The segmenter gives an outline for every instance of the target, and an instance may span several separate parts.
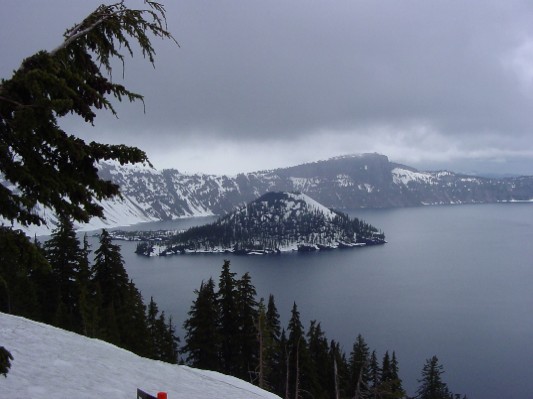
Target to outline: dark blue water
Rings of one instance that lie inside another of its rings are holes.
[[[533,387],[533,204],[496,204],[357,211],[355,215],[384,230],[389,242],[384,246],[334,251],[322,253],[240,257],[229,256],[233,270],[240,275],[249,270],[260,297],[273,293],[285,326],[293,301],[297,303],[305,325],[312,319],[320,321],[329,338],[339,340],[348,354],[357,334],[361,333],[371,348],[381,357],[386,350],[395,350],[400,364],[400,374],[409,393],[414,394],[425,359],[437,354],[445,370],[444,379],[452,391],[468,394],[469,398],[532,398]],[[133,255],[135,243],[122,243],[128,272],[147,300],[151,295],[180,327],[201,282],[213,276],[217,280],[225,255],[195,255],[160,258],[146,258]],[[182,227],[199,222],[189,220],[171,223]],[[159,228],[161,224],[151,224],[150,228]]]

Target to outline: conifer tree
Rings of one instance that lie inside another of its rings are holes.
[[[280,317],[275,303],[274,296],[270,293],[266,311],[266,332],[267,336],[266,341],[265,355],[266,359],[266,379],[273,391],[280,395],[283,393],[285,370],[284,363],[284,346],[281,342],[281,328]]]
[[[405,395],[405,391],[403,388],[402,381],[399,376],[399,367],[395,352],[393,350],[390,368],[390,388],[391,398],[403,398]]]
[[[238,329],[237,342],[239,346],[238,359],[236,374],[237,377],[250,381],[258,363],[257,331],[256,322],[258,315],[256,296],[256,290],[251,281],[251,277],[247,271],[237,282],[236,287],[236,307],[238,318]]]
[[[159,339],[160,337],[160,329],[158,325],[158,319],[159,311],[157,305],[151,296],[149,303],[147,307],[147,314],[146,318],[147,324],[149,347],[150,357],[154,359],[159,360],[159,356],[160,350],[159,351],[160,343]]]
[[[183,327],[185,331],[185,344],[182,350],[186,357],[186,363],[194,367],[216,371],[221,371],[221,338],[219,326],[220,317],[219,304],[216,297],[214,281],[210,278],[206,283],[202,282],[199,290],[194,290],[197,297],[194,301],[188,313],[188,318],[184,323]]]
[[[348,364],[345,354],[341,351],[340,344],[333,339],[330,344],[329,355],[332,368],[331,378],[332,382],[329,384],[334,387],[332,388],[330,397],[336,399],[347,397],[347,393],[350,392],[350,388],[349,384],[350,376]]]
[[[158,306],[151,296],[150,302],[147,308],[146,323],[147,321],[148,341],[149,345],[147,349],[148,355],[152,359],[165,361],[169,363],[177,363],[178,355],[177,337],[175,335],[175,328],[172,323],[172,318],[170,317],[167,325],[167,323],[164,311],[159,314]]]
[[[359,334],[357,337],[350,355],[350,362],[351,388],[355,399],[367,398],[369,395],[369,366],[370,358],[369,349],[363,337]]]
[[[30,241],[22,231],[0,225],[0,311],[30,318],[40,321],[51,322],[55,309],[54,300],[55,282],[52,276],[50,266],[40,250],[34,245]]]
[[[309,354],[303,326],[300,320],[300,315],[295,302],[291,311],[291,318],[289,322],[287,330],[289,334],[287,344],[287,349],[289,365],[289,379],[288,384],[290,397],[296,399],[299,397],[302,391],[310,391],[311,383],[311,367]]]
[[[329,351],[329,344],[324,332],[322,331],[321,324],[315,320],[312,320],[307,334],[308,346],[311,363],[309,379],[311,383],[309,388],[313,397],[317,398],[324,398],[328,397],[328,392],[334,391],[334,387],[331,383],[332,381],[331,377],[333,368],[333,364],[330,362]]]
[[[81,248],[72,222],[65,217],[60,217],[58,226],[53,232],[50,239],[44,243],[44,250],[47,258],[52,268],[52,271],[57,283],[58,291],[56,318],[56,325],[63,328],[81,332],[81,321],[80,296],[81,292],[80,277],[80,273],[84,259],[84,252]]]
[[[444,373],[443,366],[439,362],[437,356],[433,356],[432,358],[426,360],[421,375],[421,379],[418,381],[420,385],[417,391],[418,396],[417,397],[421,399],[448,399],[451,394],[448,389],[447,385],[442,379],[442,374]]]
[[[268,342],[270,334],[267,330],[266,317],[266,310],[263,297],[261,298],[258,304],[258,311],[256,323],[258,350],[257,369],[256,367],[257,379],[257,384],[260,388],[265,389],[270,388],[266,378],[269,372],[266,353],[270,342]]]
[[[379,365],[377,358],[376,352],[372,351],[369,361],[369,385],[370,397],[376,399],[382,397],[382,389],[381,385],[382,371]]]
[[[230,262],[225,259],[219,279],[218,301],[220,312],[220,334],[222,338],[221,350],[222,372],[231,375],[236,375],[240,348],[238,340],[239,332],[239,325],[236,294],[236,286],[237,282],[235,278],[235,273],[230,271]]]
[[[163,345],[163,355],[161,359],[162,360],[173,364],[177,364],[179,359],[179,338],[176,334],[176,328],[173,323],[172,316],[169,316],[164,336]],[[161,316],[162,320],[165,321],[164,311]]]
[[[147,340],[146,320],[145,307],[142,300],[142,296],[133,283],[128,280],[128,276],[124,267],[119,245],[113,244],[110,234],[104,229],[100,235],[100,244],[95,253],[95,259],[93,268],[94,274],[93,281],[98,293],[97,300],[100,304],[103,316],[100,320],[101,324],[100,329],[103,333],[103,338],[141,355],[148,355],[149,347]]]
[[[123,50],[132,55],[135,47],[153,64],[155,53],[150,40],[150,35],[174,40],[166,28],[165,11],[162,5],[154,1],[145,0],[147,10],[130,10],[123,0],[111,5],[101,5],[81,22],[64,32],[64,41],[51,51],[41,51],[25,60],[11,78],[0,82],[0,154],[0,172],[7,181],[0,185],[0,215],[10,221],[18,221],[24,225],[39,224],[44,221],[36,211],[38,203],[54,210],[58,216],[86,222],[93,216],[103,216],[103,207],[96,202],[119,194],[119,186],[98,176],[97,162],[112,159],[122,163],[147,162],[146,154],[137,148],[122,145],[110,145],[93,142],[88,144],[63,130],[57,119],[72,113],[87,123],[93,123],[98,109],[107,109],[115,114],[111,99],[143,100],[141,96],[112,81],[112,66],[116,60],[124,62]]]
[[[13,357],[9,351],[2,346],[0,346],[0,374],[7,378],[7,374],[11,366],[11,362],[13,359]]]
[[[92,267],[89,260],[90,248],[87,235],[85,233],[83,241],[83,246],[81,250],[80,264],[78,276],[78,282],[80,295],[79,298],[79,303],[81,323],[81,332],[87,336],[95,336],[97,325],[94,317],[96,309],[95,308],[95,294],[92,279]]]

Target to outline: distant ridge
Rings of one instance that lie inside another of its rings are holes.
[[[222,176],[203,174],[185,174],[173,169],[158,171],[149,167],[121,166],[115,163],[101,163],[99,175],[120,185],[124,199],[103,202],[108,221],[95,220],[84,229],[128,225],[144,221],[163,220],[187,217],[214,215],[223,215],[269,192],[275,191],[292,192],[298,191],[307,195],[327,207],[342,210],[353,210],[361,208],[379,208],[430,205],[533,201],[533,176],[501,178],[493,178],[465,175],[447,171],[423,172],[407,166],[391,162],[386,156],[378,154],[361,154],[333,158],[326,160],[267,171],[239,174],[235,176]],[[53,222],[53,216],[48,216]]]

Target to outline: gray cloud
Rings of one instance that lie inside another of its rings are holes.
[[[378,151],[397,161],[422,165],[463,165],[478,168],[483,160],[495,167],[532,175],[533,155],[533,6],[521,1],[339,1],[335,2],[281,1],[260,2],[239,0],[210,2],[202,1],[167,2],[168,24],[180,43],[180,49],[167,42],[155,42],[157,50],[156,70],[138,58],[126,63],[126,85],[146,96],[146,115],[139,104],[118,106],[120,120],[102,114],[93,130],[69,119],[65,125],[84,137],[113,142],[124,142],[146,148],[156,165],[211,171],[253,170],[355,152]],[[0,44],[5,55],[0,62],[0,76],[7,76],[23,57],[41,48],[53,48],[65,28],[75,23],[99,3],[91,1],[81,3],[64,0],[18,2],[14,0],[2,0],[3,12],[0,18]],[[114,79],[122,78],[119,70]]]

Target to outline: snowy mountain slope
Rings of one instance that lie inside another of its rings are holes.
[[[6,378],[0,377],[0,397],[14,399],[20,398],[31,399],[69,398],[84,399],[130,399],[135,398],[137,387],[153,395],[160,391],[167,392],[169,399],[243,399],[258,398],[273,399],[279,397],[241,380],[218,373],[169,364],[163,362],[146,359],[102,341],[92,339],[22,318],[0,313],[0,344],[6,347],[13,355],[12,367]]]
[[[111,162],[104,162],[98,166],[102,178],[111,180],[121,187],[123,198],[102,202],[108,220],[95,219],[88,225],[78,226],[81,230],[130,225],[146,221],[175,219],[185,217],[223,215],[255,199],[268,192],[277,191],[291,192],[300,191],[329,208],[341,210],[425,205],[525,201],[533,201],[533,176],[501,179],[462,175],[447,171],[421,172],[407,166],[390,162],[386,156],[376,153],[341,157],[280,169],[228,176],[221,176],[202,174],[185,174],[173,169],[159,171],[147,166],[131,165],[121,165]],[[54,216],[49,211],[43,213],[53,229]],[[32,234],[46,232],[32,230]]]
[[[153,169],[137,170],[133,168],[128,169],[112,164],[103,164],[101,172],[102,176],[110,178],[121,187],[125,197],[138,204],[145,214],[161,220],[198,215],[223,215],[271,191],[302,192],[327,207],[342,210],[353,210],[359,208],[374,208],[436,204],[480,203],[489,202],[528,201],[533,199],[533,177],[496,179],[462,175],[447,171],[421,172],[407,166],[393,163],[385,155],[373,154],[363,154],[336,158],[280,169],[243,174],[232,177],[201,174],[188,175],[175,170],[157,171]]]

